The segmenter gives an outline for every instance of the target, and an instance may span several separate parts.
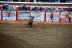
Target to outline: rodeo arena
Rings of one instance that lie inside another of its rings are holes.
[[[0,48],[72,48],[72,0],[68,1],[68,0],[65,2],[60,2],[60,0],[56,0],[55,2],[42,2],[42,0],[37,1],[35,0],[33,2],[29,0],[23,0],[26,2],[21,2],[21,0],[16,1],[16,0],[15,1],[11,0],[12,1],[8,0],[9,1],[5,0],[6,1],[1,0],[0,3]]]

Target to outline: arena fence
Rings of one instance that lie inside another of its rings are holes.
[[[38,12],[32,11],[31,14],[31,16],[34,16],[34,21],[44,21],[44,12]]]
[[[51,12],[46,12],[46,10],[41,12],[42,11],[35,12],[37,11],[18,11],[17,9],[14,11],[10,11],[0,10],[0,20],[28,20],[29,18],[29,16],[34,16],[34,21],[38,21],[41,22],[39,21],[46,22],[44,21],[50,22],[51,21],[50,16]],[[61,16],[63,22],[68,22],[68,16],[69,12],[65,11],[61,12]],[[54,12],[54,16],[53,20],[54,22],[58,22],[59,20],[59,14],[60,12]]]
[[[30,11],[18,11],[18,20],[28,20],[30,15]]]
[[[4,11],[3,9],[2,14],[2,19],[5,20],[16,20],[16,11]]]
[[[54,22],[58,22],[59,18],[59,12],[54,12],[54,16],[53,20]],[[46,12],[46,21],[52,21],[50,19],[50,15],[51,13],[50,12]],[[66,15],[66,12],[61,12],[61,18],[64,19]]]
[[[0,21],[1,19],[1,9],[0,11]]]

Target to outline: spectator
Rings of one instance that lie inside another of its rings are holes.
[[[23,5],[22,5],[22,9],[23,11],[25,6]]]
[[[33,5],[30,7],[33,12],[34,10],[34,6]]]
[[[54,10],[53,5],[50,9],[50,13],[51,12]]]
[[[69,19],[69,23],[71,23],[71,19],[72,15],[70,12],[68,18]]]
[[[30,6],[28,5],[27,9],[28,7],[28,10],[30,10]]]
[[[10,7],[9,4],[5,6],[6,10],[9,10]]]
[[[24,9],[24,10],[28,10],[27,6],[25,4]]]
[[[6,8],[6,10],[11,11],[12,9],[11,5],[9,4],[5,6]]]
[[[10,6],[10,10],[12,10],[12,6]]]
[[[5,10],[8,10],[9,6],[7,5],[5,5]]]
[[[14,10],[13,6],[12,9],[13,10]]]
[[[34,11],[37,9],[37,6],[35,4]]]
[[[6,8],[4,4],[2,7],[3,10],[6,10]]]
[[[21,10],[22,9],[20,5],[18,8],[18,10]]]
[[[15,6],[14,5],[12,9],[15,10],[16,10],[17,7]]]
[[[58,8],[58,11],[61,12],[62,12],[62,8]]]
[[[37,9],[40,11],[40,8],[39,5]]]
[[[67,10],[69,12],[71,12],[71,8],[69,6]]]
[[[58,12],[58,7],[56,7],[55,10],[55,12]]]
[[[48,7],[46,7],[46,11],[48,12]]]
[[[22,10],[28,10],[28,7],[26,5],[22,5]]]
[[[44,10],[42,9],[42,5],[40,5],[40,11]]]

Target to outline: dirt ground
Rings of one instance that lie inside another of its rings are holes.
[[[64,23],[54,22],[55,23],[47,22],[35,22],[33,23],[33,27],[32,28],[28,28],[27,25],[27,21],[0,21],[0,48],[72,48],[72,23],[62,22]]]

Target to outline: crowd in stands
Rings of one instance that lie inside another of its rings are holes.
[[[3,8],[1,9],[9,11],[18,9],[20,11],[21,10],[25,10],[25,11],[29,10],[34,11],[44,11],[45,8],[47,12],[51,11],[50,12],[54,11],[58,12],[59,11],[63,11],[63,7],[61,8],[56,7],[55,9],[52,5],[50,8],[46,7],[42,7],[42,5],[38,6],[34,5],[36,6],[31,5],[33,6],[28,6],[30,5],[26,6],[28,5],[16,6],[12,6],[9,4],[5,4],[1,6],[0,5],[0,9]],[[70,7],[68,7],[67,11],[71,12],[72,11]]]
[[[12,6],[8,4],[4,4],[2,7],[3,10],[8,10],[8,11],[12,10]]]
[[[37,8],[36,4],[34,7],[33,5],[31,6],[27,5],[29,6],[24,5],[20,6],[13,6],[13,7],[9,4],[5,4],[1,6],[0,5],[0,9],[3,8],[1,9],[9,11],[18,9],[20,11],[21,10],[25,10],[25,11],[29,10],[33,10],[33,11],[37,10],[41,11],[45,8],[42,8],[42,6],[38,6]]]

